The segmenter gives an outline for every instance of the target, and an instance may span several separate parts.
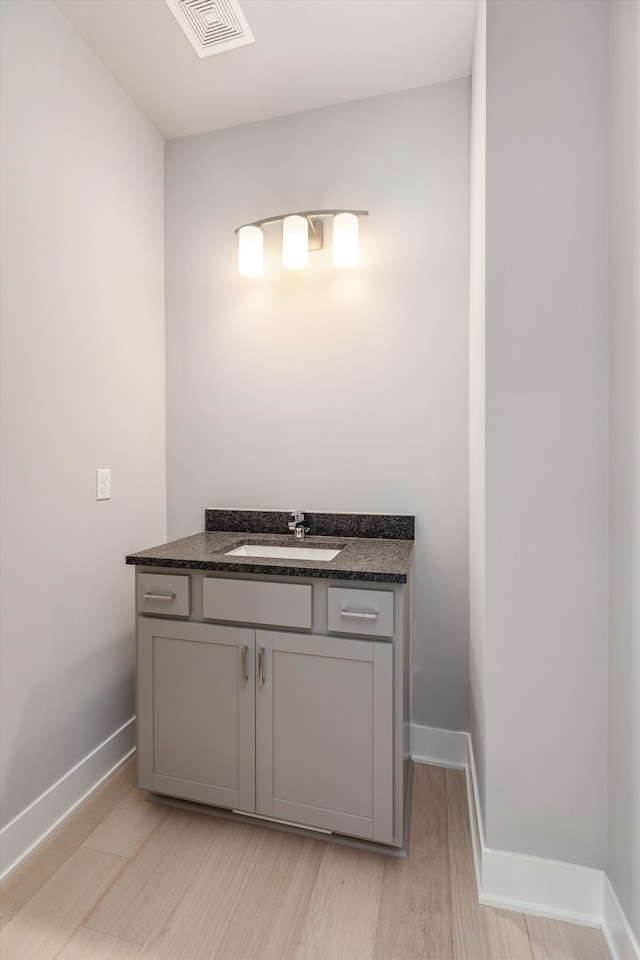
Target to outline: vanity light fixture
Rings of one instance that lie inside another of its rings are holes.
[[[237,228],[238,240],[238,267],[241,275],[251,278],[263,276],[263,227],[275,223],[283,223],[282,250],[283,265],[289,269],[300,270],[307,266],[309,252],[323,249],[323,218],[333,217],[332,261],[335,266],[344,267],[356,266],[358,258],[358,239],[359,217],[368,215],[368,211],[362,210],[335,210],[308,211],[266,218]]]

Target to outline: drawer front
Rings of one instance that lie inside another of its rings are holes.
[[[312,586],[304,584],[288,584],[209,578],[204,578],[203,583],[203,616],[208,619],[310,629],[312,621]]]
[[[182,575],[148,574],[137,574],[136,584],[137,608],[139,612],[163,616],[171,616],[188,617],[190,613],[190,576]]]
[[[378,637],[392,638],[394,633],[393,618],[393,591],[384,591],[328,587],[328,627],[329,631]]]

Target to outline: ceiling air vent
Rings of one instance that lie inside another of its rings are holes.
[[[201,58],[254,42],[253,36],[237,0],[165,0],[197,54]]]

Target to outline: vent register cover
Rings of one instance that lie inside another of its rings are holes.
[[[201,58],[254,42],[253,36],[237,0],[165,0],[180,26],[198,55]]]

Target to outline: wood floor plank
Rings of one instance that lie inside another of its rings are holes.
[[[294,956],[296,960],[371,960],[374,949],[384,870],[384,856],[327,843],[324,851],[308,909],[303,921],[300,937]]]
[[[4,928],[0,935],[0,955],[3,960],[49,960],[55,956],[71,937],[86,915],[123,868],[127,862],[124,858],[80,847],[38,891]]]
[[[135,788],[136,771],[134,757],[124,764],[65,821],[59,826],[49,838],[28,857],[3,883],[0,889],[0,930],[4,927],[42,886],[47,882],[120,801],[125,796]]]
[[[175,960],[183,957],[192,960],[206,960],[213,956],[230,923],[234,908],[242,895],[256,857],[261,856],[266,830],[227,820],[219,820],[216,832],[207,854],[192,876],[188,894],[166,917],[160,916],[161,923],[147,940],[141,950],[138,960]]]
[[[217,960],[287,960],[292,957],[300,937],[303,919],[307,911],[326,845],[321,841],[268,830],[261,847],[259,856],[254,860],[247,882],[237,903],[224,936],[213,957]]]
[[[438,767],[415,764],[414,771],[409,860],[385,858],[381,901],[374,955],[375,960],[391,960],[396,957],[405,960],[453,960],[447,800],[445,769]]]
[[[135,788],[120,801],[106,818],[96,828],[84,842],[87,847],[129,858],[133,856],[152,831],[167,814],[169,808],[160,804],[146,802],[147,791]]]
[[[206,858],[221,821],[212,817],[180,810],[171,809],[127,865],[118,879],[83,923],[86,927],[111,935],[142,944],[151,936],[183,899]]]
[[[602,930],[546,918],[527,916],[526,921],[534,960],[612,960]]]
[[[446,774],[449,829],[450,873],[454,960],[533,960],[524,914],[479,905],[478,901],[469,824],[465,776],[463,771],[447,769]]]
[[[57,956],[55,960],[136,960],[140,950],[140,945],[104,934],[84,927],[79,927],[73,936]]]

